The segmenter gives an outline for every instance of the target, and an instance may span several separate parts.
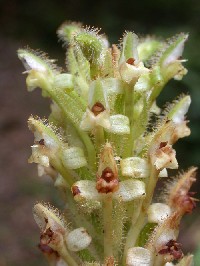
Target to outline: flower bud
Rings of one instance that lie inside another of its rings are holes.
[[[69,21],[65,22],[61,25],[57,31],[58,36],[60,37],[62,41],[64,41],[65,44],[67,44],[73,39],[74,35],[75,35],[80,32],[82,31],[81,25],[82,27],[81,23],[71,22],[67,22]]]
[[[87,60],[91,63],[96,63],[99,61],[101,52],[103,48],[103,43],[100,37],[97,35],[98,31],[99,30],[93,30],[89,31],[85,30],[85,31],[79,33],[74,36],[74,40],[77,46],[80,47],[80,48]]]

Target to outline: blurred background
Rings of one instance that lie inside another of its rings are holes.
[[[0,147],[0,266],[12,265],[16,266],[29,265],[47,265],[37,246],[39,239],[39,232],[33,220],[32,213],[32,205],[39,200],[49,201],[58,207],[62,207],[58,194],[49,181],[37,177],[36,165],[27,165],[27,160],[30,155],[30,146],[33,142],[33,135],[28,131],[26,122],[30,114],[42,116],[48,116],[49,110],[49,103],[47,99],[42,99],[39,89],[29,94],[25,86],[25,77],[22,73],[24,69],[16,54],[16,50],[27,45],[34,49],[38,48],[49,53],[50,57],[58,59],[58,64],[64,67],[65,51],[57,40],[56,31],[59,25],[66,20],[79,21],[86,25],[102,28],[102,32],[106,33],[111,43],[117,43],[125,30],[134,30],[137,34],[144,35],[148,34],[160,36],[166,38],[180,32],[190,32],[190,37],[185,47],[184,58],[189,59],[185,65],[189,71],[188,75],[180,82],[170,81],[161,96],[159,103],[160,107],[167,101],[171,100],[183,92],[192,96],[192,104],[188,116],[192,133],[190,137],[179,141],[176,147],[180,168],[185,170],[192,165],[198,166],[200,155],[200,36],[199,26],[200,22],[200,0],[157,0],[153,1],[147,0],[140,1],[130,0],[119,1],[115,0],[105,1],[97,0],[92,2],[88,0],[83,1],[79,0],[54,1],[46,0],[23,1],[17,0],[0,0],[0,7]],[[200,226],[199,207],[190,215],[186,215],[181,225],[180,241],[182,241],[184,252],[196,252],[195,265],[200,265],[200,253],[197,246],[200,242]],[[194,186],[193,191],[198,191],[198,197],[200,193],[199,180]]]

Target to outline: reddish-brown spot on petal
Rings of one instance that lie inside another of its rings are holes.
[[[160,149],[166,146],[168,142],[167,141],[165,142],[161,142],[159,148]]]
[[[96,116],[105,110],[105,108],[103,104],[99,102],[96,102],[91,109],[91,110],[94,114]]]
[[[130,58],[125,62],[131,65],[134,65],[135,59],[134,58]]]
[[[81,193],[80,188],[79,190],[78,186],[72,186],[71,189],[73,196],[75,196]]]

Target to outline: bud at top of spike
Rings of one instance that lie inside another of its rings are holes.
[[[97,34],[98,30],[96,33],[95,30],[90,30],[92,31],[86,30],[85,31],[78,33],[74,38],[75,43],[78,45],[83,53],[83,54],[90,63],[97,63],[98,60],[99,62],[101,52],[103,48],[103,44],[101,39]]]
[[[71,22],[67,22],[69,21],[65,22],[64,22],[57,31],[58,36],[66,43],[69,43],[77,33],[81,32],[82,28],[82,24],[81,23]]]

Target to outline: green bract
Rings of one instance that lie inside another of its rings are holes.
[[[190,213],[195,206],[195,200],[188,191],[195,180],[195,168],[191,168],[168,184],[162,193],[162,200],[156,203],[153,197],[158,179],[168,177],[167,169],[178,169],[178,163],[173,145],[180,138],[189,136],[190,130],[187,125],[186,115],[191,102],[190,96],[181,95],[163,111],[156,105],[156,99],[170,79],[180,80],[187,72],[183,65],[182,54],[188,35],[182,33],[164,42],[150,37],[141,39],[134,33],[130,32],[125,33],[119,46],[110,45],[106,37],[93,28],[84,28],[81,24],[66,22],[59,28],[58,35],[67,48],[66,59],[68,71],[59,69],[46,55],[30,50],[20,49],[17,54],[24,65],[28,90],[32,90],[38,87],[42,89],[42,95],[52,100],[51,113],[48,119],[29,117],[28,126],[34,134],[35,140],[29,162],[37,163],[39,176],[47,174],[53,179],[56,188],[60,190],[66,202],[67,221],[49,205],[38,203],[33,207],[34,217],[41,231],[40,247],[48,259],[50,265],[75,266],[81,265],[88,266],[110,266],[114,265],[125,266],[159,266],[178,265],[187,266],[192,265],[192,256],[184,256],[180,246],[177,242],[180,220],[185,213]]]

